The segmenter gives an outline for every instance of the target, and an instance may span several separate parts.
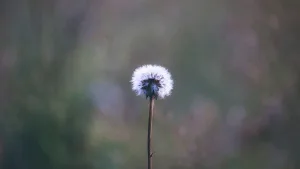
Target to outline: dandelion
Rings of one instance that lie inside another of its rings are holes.
[[[132,84],[132,88],[136,93],[138,95],[145,95],[147,100],[148,96],[149,98],[154,97],[156,100],[158,97],[162,99],[170,95],[173,88],[173,81],[170,74],[167,69],[161,66],[153,65],[145,65],[136,69],[133,74],[131,82]]]
[[[144,95],[150,102],[149,107],[148,130],[147,146],[148,154],[148,169],[152,169],[152,154],[153,156],[151,144],[152,130],[152,124],[154,105],[154,100],[157,100],[158,98],[162,99],[170,95],[173,88],[173,81],[170,74],[167,69],[161,66],[155,65],[145,65],[136,69],[134,72],[131,80],[133,92],[134,90],[138,96],[142,96]]]

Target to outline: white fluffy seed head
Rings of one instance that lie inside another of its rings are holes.
[[[171,75],[167,69],[161,66],[155,65],[143,65],[143,66],[136,68],[132,76],[131,82],[132,84],[132,90],[136,92],[137,95],[144,95],[145,93],[145,89],[143,89],[143,85],[144,81],[154,79],[152,80],[156,80],[159,84],[157,93],[158,97],[162,99],[170,95],[173,88],[173,81]]]

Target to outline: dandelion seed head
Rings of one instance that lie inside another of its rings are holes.
[[[147,99],[147,97],[152,97],[152,96],[156,99],[158,97],[162,99],[170,95],[173,88],[173,81],[171,75],[167,69],[161,66],[155,65],[143,65],[145,66],[138,67],[134,72],[131,79],[132,87],[133,91],[135,91],[137,95],[145,95]]]

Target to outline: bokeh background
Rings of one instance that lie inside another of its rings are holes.
[[[300,80],[300,1],[295,0],[104,0],[0,0],[0,168],[7,169],[137,169],[146,168],[147,102],[144,98],[134,96],[129,82],[134,68],[144,64],[159,64],[168,68],[172,74],[175,82],[173,94],[164,100],[157,101],[154,122],[154,169],[300,169],[300,163]]]

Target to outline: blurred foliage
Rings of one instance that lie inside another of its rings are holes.
[[[133,70],[139,65],[153,63],[164,65],[170,69],[175,81],[175,87],[173,95],[165,100],[157,101],[154,124],[154,168],[187,169],[250,169],[254,168],[279,169],[296,169],[300,167],[299,103],[300,99],[299,86],[300,65],[299,50],[300,29],[299,15],[300,3],[296,0],[188,0],[184,1],[116,0],[2,0],[0,4],[0,166],[5,169],[93,169],[146,168],[146,142],[147,102],[142,98],[136,97],[131,90],[129,81]]]

